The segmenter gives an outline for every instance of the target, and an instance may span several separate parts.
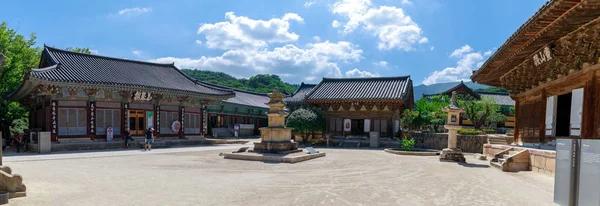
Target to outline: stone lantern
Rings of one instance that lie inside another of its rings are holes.
[[[448,129],[448,147],[442,150],[440,157],[440,161],[465,162],[465,159],[463,155],[461,150],[457,146],[457,131],[462,128],[459,123],[460,114],[465,111],[456,104],[456,97],[457,91],[452,92],[451,104],[443,108],[441,110],[448,113],[448,119],[446,125],[444,125],[444,128]]]

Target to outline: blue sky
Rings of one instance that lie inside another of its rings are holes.
[[[415,85],[457,81],[468,79],[472,70],[477,69],[506,39],[544,4],[546,0],[491,0],[487,1],[447,0],[305,0],[297,1],[255,0],[249,1],[215,0],[141,1],[137,0],[123,1],[110,0],[98,1],[55,0],[51,1],[6,1],[2,3],[4,8],[0,15],[0,21],[6,21],[10,27],[22,34],[37,33],[39,46],[45,44],[59,48],[74,47],[87,47],[101,55],[158,62],[175,62],[179,68],[187,68],[220,71],[239,77],[248,77],[262,73],[279,74],[284,81],[292,83],[309,82],[314,83],[325,77],[411,76]]]

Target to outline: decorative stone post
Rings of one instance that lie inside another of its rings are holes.
[[[457,131],[462,128],[459,124],[460,113],[465,111],[463,109],[457,106],[456,101],[456,91],[452,92],[451,104],[443,108],[441,110],[448,113],[448,118],[447,123],[444,127],[448,130],[448,148],[443,149],[440,157],[440,161],[465,162],[465,159],[463,155],[461,150],[457,146]]]
[[[285,128],[285,117],[288,115],[283,111],[286,104],[282,101],[285,95],[280,92],[278,88],[274,88],[273,93],[269,93],[270,101],[266,103],[269,107],[269,112],[265,113],[268,117],[268,127],[258,128],[261,132],[261,143],[254,143],[254,152],[275,153],[287,153],[298,152],[297,143],[291,141],[292,128]]]

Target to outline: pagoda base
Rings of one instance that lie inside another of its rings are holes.
[[[445,148],[447,149],[443,149],[441,154],[440,155],[439,159],[440,161],[449,162],[466,162],[466,160],[461,150],[457,148],[452,149],[450,148]]]
[[[298,149],[298,144],[294,142],[295,143],[289,142],[261,142],[259,143],[254,143],[254,147],[253,152],[266,153],[288,154],[291,153],[303,151]]]

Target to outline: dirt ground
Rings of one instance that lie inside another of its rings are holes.
[[[294,205],[553,205],[553,178],[530,172],[506,173],[487,166],[487,162],[468,157],[469,164],[463,165],[438,161],[437,157],[402,156],[386,153],[380,150],[334,149],[318,149],[327,153],[325,157],[295,164],[271,163],[223,159],[218,153],[232,151],[231,146],[216,147],[192,149],[186,148],[161,150],[157,148],[151,152],[131,151],[121,152],[116,155],[95,155],[91,153],[77,153],[78,158],[60,158],[61,154],[41,160],[35,160],[36,155],[25,158],[11,157],[5,158],[5,164],[12,167],[13,171],[22,174],[28,189],[28,197],[10,200],[10,205]]]

